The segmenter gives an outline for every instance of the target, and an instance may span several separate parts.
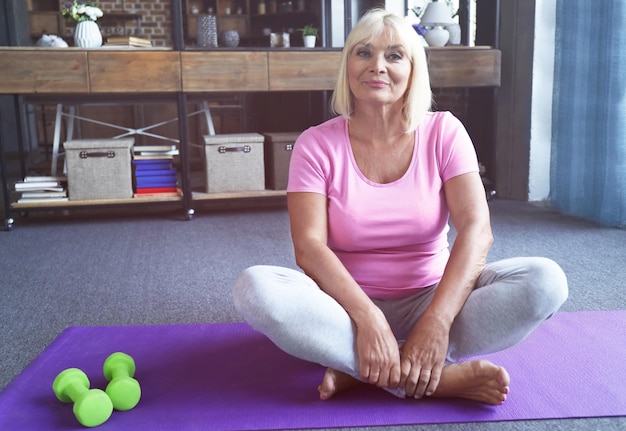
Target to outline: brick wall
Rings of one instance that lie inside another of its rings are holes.
[[[154,46],[173,46],[172,33],[171,0],[97,0],[100,6],[105,14],[125,12],[137,13],[142,15],[141,26],[141,36],[151,39]],[[128,34],[136,34],[136,25],[134,21],[120,22],[113,23],[109,26],[109,22],[106,18],[100,22],[102,30],[105,36],[117,33],[124,31]]]

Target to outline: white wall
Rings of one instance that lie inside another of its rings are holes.
[[[344,47],[345,36],[344,32],[345,26],[344,19],[344,6],[343,2],[333,1],[331,3],[331,36],[330,47]]]
[[[550,191],[550,171],[552,120],[552,102],[555,50],[556,0],[536,0],[535,36],[534,45],[533,74],[533,81],[531,112],[529,183],[529,201],[535,201],[549,200]]]

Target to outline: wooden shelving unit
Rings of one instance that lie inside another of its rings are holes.
[[[340,54],[340,49],[249,49],[202,51],[186,51],[184,46],[176,41],[182,39],[184,27],[191,0],[179,0],[180,13],[174,8],[174,33],[182,35],[175,40],[175,50],[159,48],[133,50],[63,49],[11,47],[0,48],[0,94],[20,95],[25,98],[45,96],[60,103],[69,97],[80,97],[87,101],[106,96],[145,98],[156,97],[171,100],[177,104],[178,118],[187,118],[187,105],[192,97],[213,93],[235,92],[244,94],[254,92],[317,91],[333,90]],[[44,204],[21,204],[5,202],[6,213],[31,210],[159,204],[180,205],[189,219],[192,215],[194,203],[222,200],[281,199],[287,194],[282,190],[269,190],[233,193],[199,193],[191,188],[189,127],[185,120],[179,123],[180,152],[181,197],[138,198],[111,200],[57,202]],[[427,50],[433,87],[495,87],[500,85],[500,51],[484,47],[452,47]],[[241,16],[250,32],[255,22],[275,18],[266,10],[266,14],[250,13],[251,8],[258,6],[255,0],[243,0]],[[238,3],[234,0],[202,0],[203,7],[214,4],[218,13],[229,4],[237,12]],[[288,15],[301,12],[276,12],[276,17],[283,18]],[[4,178],[5,197],[10,192]],[[4,153],[0,150],[0,161],[4,163]]]
[[[337,49],[293,50],[218,50],[207,52],[187,51],[182,52],[164,49],[125,50],[16,48],[0,48],[0,94],[17,94],[26,97],[47,97],[61,102],[69,97],[79,97],[87,101],[118,94],[120,97],[153,98],[178,100],[179,118],[186,117],[187,96],[229,92],[247,93],[252,92],[323,91],[333,89],[341,52]],[[452,47],[427,49],[433,86],[441,88],[462,87],[494,87],[500,85],[500,51],[484,47]],[[179,198],[161,198],[152,200],[130,199],[119,201],[73,201],[36,206],[43,209],[51,208],[162,203],[182,205],[187,214],[193,214],[193,202],[217,200],[281,197],[285,192],[271,190],[222,194],[197,193],[191,190],[189,175],[188,131],[186,122],[182,122],[185,129],[181,131],[181,170],[183,195]],[[12,204],[10,210],[30,210],[36,207]],[[206,78],[209,74],[212,78],[209,86]]]

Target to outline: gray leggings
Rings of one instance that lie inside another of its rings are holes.
[[[234,286],[234,299],[236,308],[251,326],[264,334],[283,350],[296,357],[335,369],[360,379],[355,346],[355,329],[347,312],[330,296],[321,290],[311,278],[296,270],[273,266],[254,266],[245,270],[236,280]],[[481,274],[473,291],[452,325],[447,360],[448,364],[462,359],[503,350],[520,342],[544,321],[557,311],[567,298],[568,292],[566,277],[560,267],[551,260],[543,258],[514,258],[488,264]],[[395,300],[374,300],[384,313],[399,343],[403,341],[429,304],[436,289],[436,285],[407,298]]]

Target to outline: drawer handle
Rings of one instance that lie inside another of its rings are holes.
[[[287,144],[285,144],[285,150],[291,152],[293,149],[293,144],[289,143]]]
[[[248,145],[243,145],[245,146],[235,147],[230,147],[222,146],[218,147],[218,152],[222,154],[228,152],[241,152],[248,153],[251,151],[251,147]]]
[[[90,157],[101,158],[114,158],[116,154],[115,155],[115,151],[109,150],[110,151],[102,152],[95,152],[81,151],[78,156],[82,159],[85,159]]]

